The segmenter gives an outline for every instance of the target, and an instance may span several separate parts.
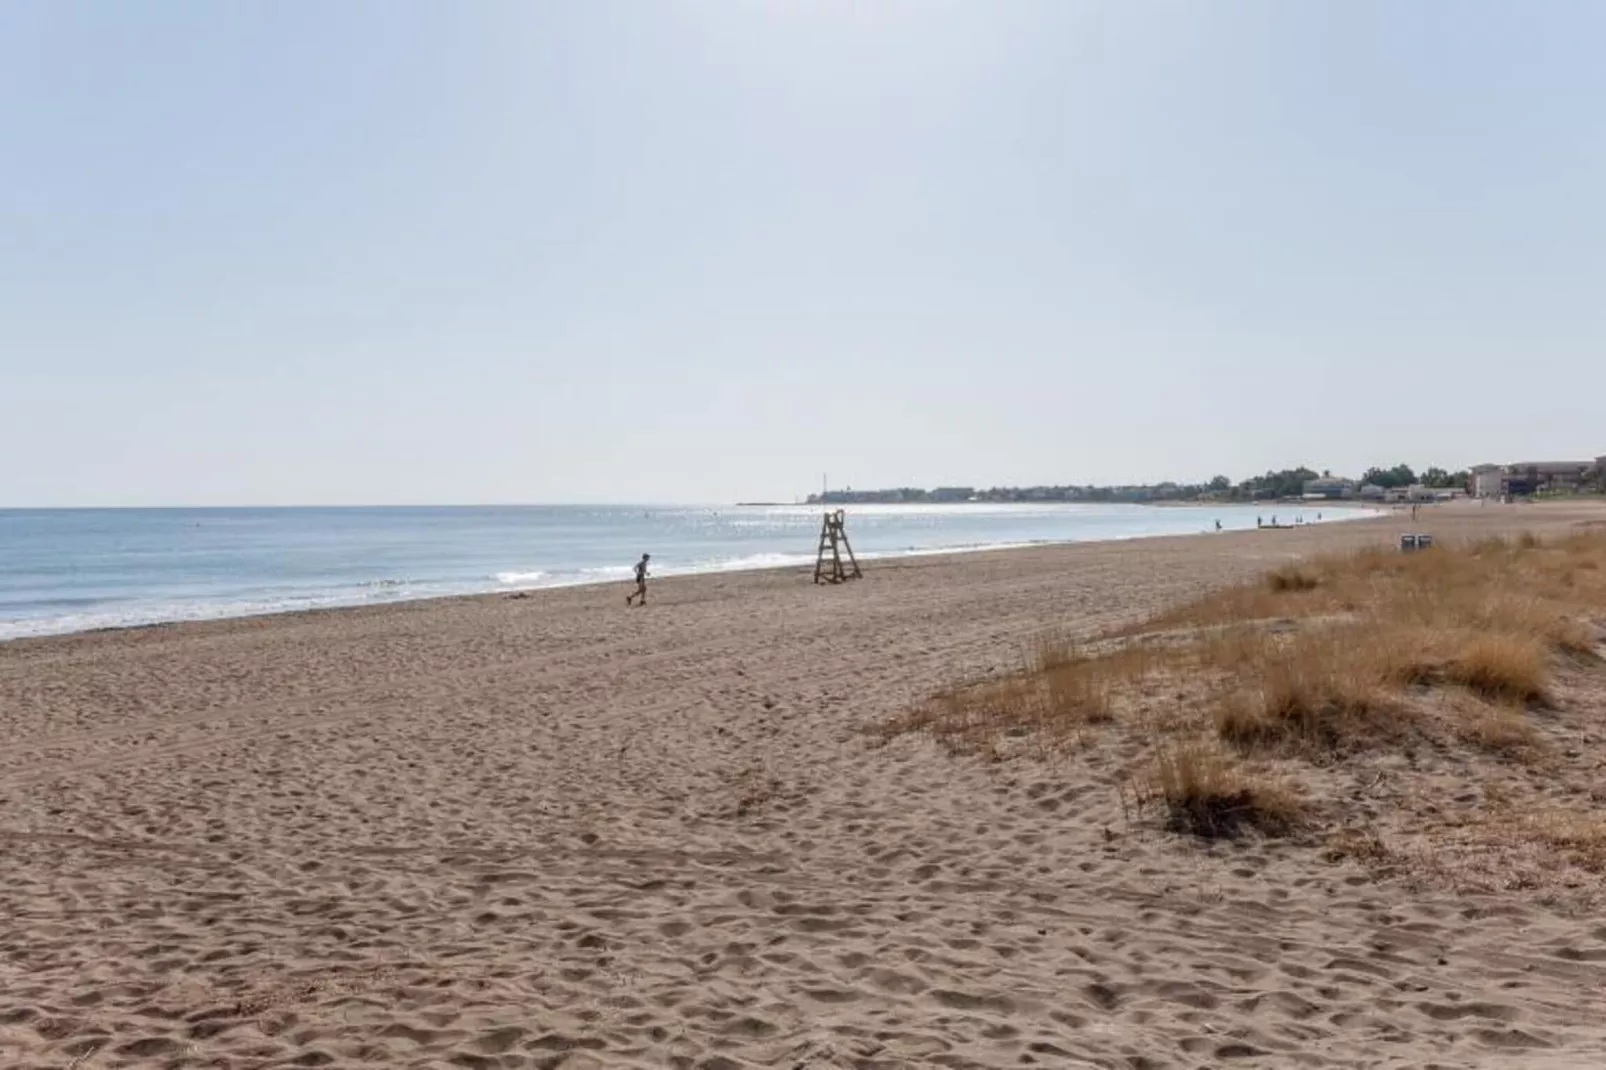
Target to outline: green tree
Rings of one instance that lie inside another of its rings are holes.
[[[1400,464],[1388,469],[1375,467],[1368,469],[1362,478],[1362,482],[1388,488],[1398,488],[1408,486],[1418,481],[1415,474],[1408,465]]]
[[[1302,496],[1306,481],[1317,478],[1317,473],[1309,468],[1301,467],[1277,472],[1268,471],[1265,475],[1247,480],[1236,488],[1234,497],[1258,500]]]

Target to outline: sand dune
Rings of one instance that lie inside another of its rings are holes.
[[[1315,549],[1389,541],[1400,525],[1393,519],[1291,531],[1080,546],[878,564],[857,584],[817,590],[796,570],[661,582],[647,611],[623,609],[622,589],[576,589],[18,642],[0,648],[0,1066],[842,1067],[1606,1066],[1606,920],[1518,896],[1422,891],[1296,845],[1251,840],[1201,847],[1123,813],[1119,762],[964,760],[914,736],[881,744],[864,729],[945,684],[1004,666],[1048,623],[1094,633]],[[1416,526],[1441,537],[1606,520],[1606,511],[1577,506],[1431,509]]]

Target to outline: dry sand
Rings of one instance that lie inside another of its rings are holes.
[[[648,610],[625,610],[623,588],[591,588],[17,642],[0,646],[0,1066],[897,1067],[1606,1066],[1606,921],[1504,896],[1422,892],[1302,846],[1253,841],[1202,846],[1122,816],[1114,767],[955,758],[921,737],[878,745],[862,730],[943,684],[1014,662],[1023,642],[1050,624],[1095,632],[1314,549],[1389,541],[1404,524],[1396,518],[1299,530],[1094,545],[876,564],[861,583],[816,590],[797,570],[658,582]],[[1606,520],[1594,507],[1456,507],[1430,509],[1415,526],[1443,537]]]

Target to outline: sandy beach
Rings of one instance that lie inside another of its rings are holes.
[[[1050,626],[1092,636],[1307,553],[1392,543],[1408,527],[1447,540],[1606,523],[1606,506],[1458,506],[1320,527],[875,562],[860,583],[816,589],[801,569],[656,582],[646,610],[626,610],[622,584],[19,641],[0,646],[0,1065],[38,1067],[188,1066],[853,1068],[944,1067],[1592,1067],[1606,1065],[1606,929],[1590,886],[1560,901],[1391,880],[1301,842],[1192,842],[1122,808],[1123,755],[1106,749],[1052,761],[959,758],[919,735],[881,741],[869,729],[942,687],[1015,664],[1023,645]],[[1580,739],[1581,761],[1606,752],[1605,735]]]

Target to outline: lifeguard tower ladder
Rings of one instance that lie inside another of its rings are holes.
[[[844,526],[845,520],[844,511],[840,510],[825,513],[821,532],[814,580],[815,584],[826,583],[838,583],[863,577],[847,538]]]

